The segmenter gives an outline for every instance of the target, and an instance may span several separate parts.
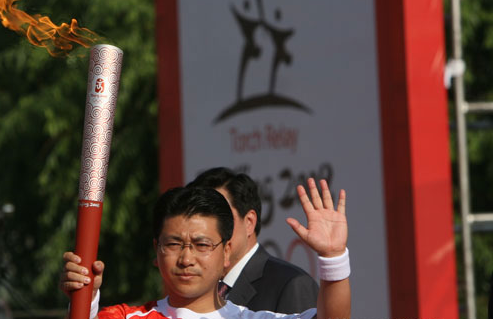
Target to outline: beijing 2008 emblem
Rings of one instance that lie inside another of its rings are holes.
[[[104,88],[105,84],[103,79],[102,78],[98,78],[96,81],[95,90],[96,93],[102,93],[104,92]]]

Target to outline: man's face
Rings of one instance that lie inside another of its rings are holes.
[[[196,301],[203,304],[212,304],[216,293],[216,286],[223,273],[223,269],[229,265],[230,244],[220,244],[213,250],[204,254],[198,253],[195,247],[186,246],[173,252],[163,253],[160,245],[167,243],[181,242],[185,244],[207,242],[215,244],[220,243],[222,239],[218,231],[217,218],[195,215],[189,218],[179,215],[165,220],[156,249],[158,266],[167,292],[170,297],[170,304],[176,307],[184,306]]]
[[[233,213],[234,221],[234,228],[231,240],[231,253],[230,260],[231,262],[230,267],[233,267],[248,251],[248,235],[247,224],[244,218],[240,216],[238,211],[232,204],[232,199],[230,194],[225,188],[221,187],[222,188],[215,189],[224,196],[227,200]]]

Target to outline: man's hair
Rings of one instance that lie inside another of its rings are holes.
[[[217,167],[208,170],[198,175],[195,180],[189,183],[186,187],[194,187],[225,188],[231,196],[232,204],[238,211],[241,218],[244,218],[248,211],[254,210],[257,216],[257,220],[255,228],[255,232],[258,237],[261,227],[261,201],[258,192],[258,188],[256,184],[248,175],[241,173],[236,173],[231,169],[223,167]]]
[[[232,212],[228,203],[224,197],[218,192],[212,188],[177,187],[169,190],[161,195],[154,207],[153,228],[153,233],[154,239],[158,240],[166,219],[178,216],[183,216],[187,218],[197,215],[216,218],[218,230],[223,242],[230,240],[233,232],[234,222]]]

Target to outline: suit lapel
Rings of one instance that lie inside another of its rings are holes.
[[[243,305],[247,305],[250,301],[257,293],[257,292],[252,283],[258,279],[262,277],[265,264],[270,256],[260,244],[258,248],[255,253],[247,263],[235,283],[230,292],[227,299],[236,304]]]

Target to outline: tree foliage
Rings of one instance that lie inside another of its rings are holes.
[[[52,58],[45,49],[32,46],[26,39],[0,26],[0,207],[11,203],[16,210],[9,214],[2,212],[0,216],[0,300],[5,299],[13,310],[32,311],[36,309],[66,308],[68,300],[57,288],[62,263],[61,258],[63,251],[74,250],[79,176],[89,51],[83,48],[75,50],[67,58]],[[156,60],[154,29],[154,2],[134,0],[70,0],[52,0],[42,1],[23,0],[18,2],[18,7],[31,14],[38,13],[49,16],[57,24],[77,18],[80,26],[89,28],[105,38],[105,42],[116,45],[124,51],[124,57],[107,180],[98,258],[103,259],[110,270],[105,273],[105,288],[102,292],[102,303],[131,302],[159,297],[160,291],[159,273],[152,270],[152,239],[149,231],[152,206],[158,195],[157,152],[158,148],[157,137]]]

